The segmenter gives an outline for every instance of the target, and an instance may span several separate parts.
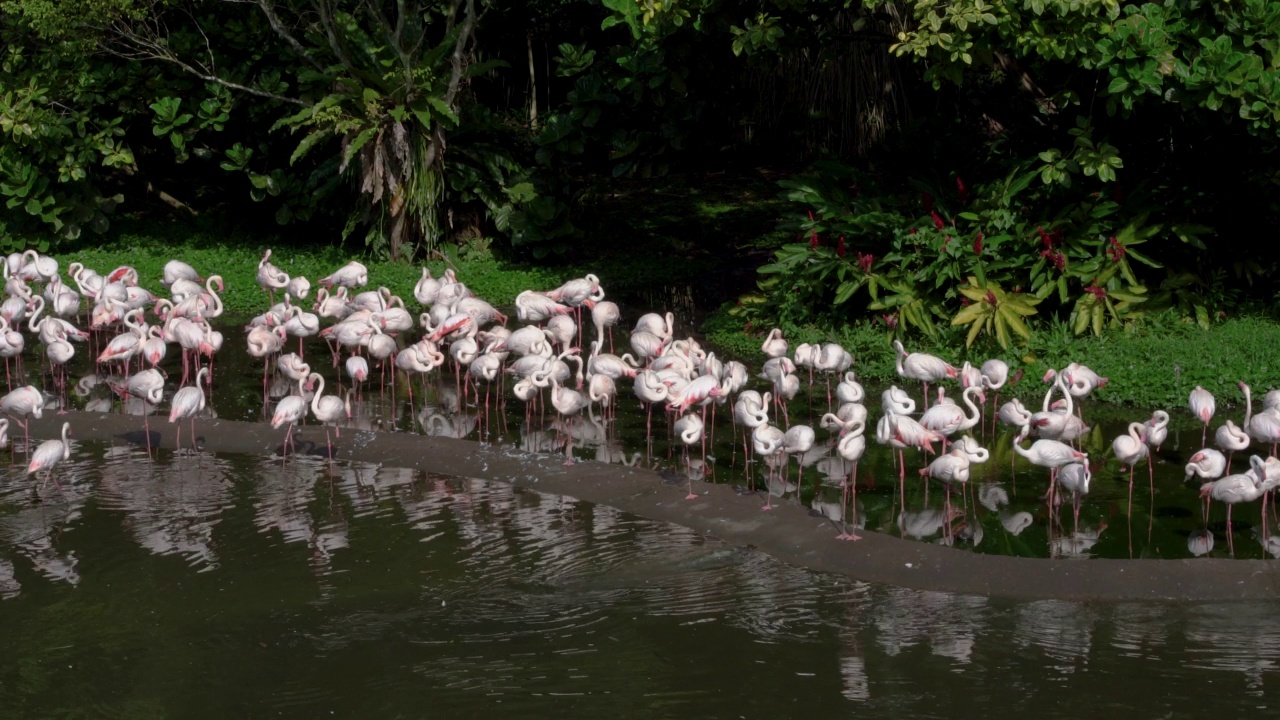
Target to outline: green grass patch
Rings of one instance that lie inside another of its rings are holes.
[[[1280,384],[1280,322],[1264,317],[1244,317],[1227,320],[1207,330],[1161,316],[1150,323],[1098,337],[1073,335],[1063,322],[1035,323],[1028,349],[1006,352],[975,352],[965,355],[963,338],[947,331],[930,343],[914,337],[904,343],[908,351],[933,353],[958,366],[966,360],[978,364],[992,356],[1004,359],[1015,373],[1020,368],[1035,387],[1048,368],[1061,369],[1071,362],[1079,362],[1110,378],[1109,384],[1092,395],[1100,401],[1154,409],[1184,407],[1191,390],[1198,384],[1213,392],[1221,407],[1244,399],[1235,384],[1241,380],[1253,386],[1256,395]],[[787,329],[786,336],[792,348],[803,342],[837,342],[854,355],[858,377],[871,384],[899,383],[890,331],[879,321],[862,320],[837,328],[804,327]],[[729,315],[726,305],[708,319],[702,328],[709,343],[727,355],[757,367],[765,360],[759,348],[769,328],[744,328],[741,319]]]
[[[221,275],[226,287],[223,299],[227,316],[246,317],[264,312],[268,306],[267,295],[256,282],[257,265],[266,247],[274,247],[271,261],[291,276],[303,275],[313,283],[313,299],[317,281],[353,259],[363,261],[369,268],[370,290],[384,285],[414,308],[413,289],[421,274],[421,265],[372,261],[332,246],[300,247],[283,242],[276,246],[257,238],[220,236],[204,230],[187,230],[180,235],[171,229],[157,228],[153,232],[136,229],[120,232],[113,241],[94,247],[86,247],[55,255],[63,269],[76,260],[104,274],[119,266],[128,264],[138,270],[141,285],[159,294],[164,294],[160,281],[164,264],[174,258],[190,263],[202,276]],[[551,289],[570,278],[565,269],[543,268],[504,262],[487,256],[453,259],[460,280],[477,294],[496,305],[510,305],[519,292],[528,288]],[[438,278],[449,265],[439,259],[425,263]]]

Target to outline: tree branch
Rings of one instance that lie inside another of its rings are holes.
[[[468,46],[477,21],[475,9],[475,0],[466,0],[466,10],[457,37],[451,59],[452,67],[448,86],[444,102],[452,108],[455,107],[455,99],[460,87],[466,64],[465,58]],[[453,6],[457,8],[458,4]]]
[[[301,59],[319,70],[323,70],[323,66],[311,56],[295,37],[284,26],[277,15],[270,0],[257,0],[256,4],[260,7],[267,18],[270,25],[277,35],[290,45]]]
[[[181,59],[165,44],[147,34],[140,33],[127,23],[120,20],[111,26],[117,40],[104,46],[107,52],[121,58],[133,60],[157,60],[173,64],[185,72],[202,80],[256,96],[305,107],[309,104],[298,99],[280,95],[239,83],[220,77],[206,67],[197,67]],[[156,32],[155,37],[162,36]]]

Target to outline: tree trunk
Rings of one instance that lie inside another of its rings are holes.
[[[535,131],[538,125],[538,108],[537,95],[536,72],[535,67],[531,33],[527,33],[526,37],[527,41],[527,52],[529,76],[530,88],[529,94],[530,104],[529,114],[530,126]]]

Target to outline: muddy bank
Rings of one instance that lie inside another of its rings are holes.
[[[858,542],[836,540],[837,528],[825,518],[815,517],[795,503],[777,503],[772,511],[762,512],[763,495],[742,495],[728,485],[695,484],[698,500],[686,500],[686,484],[667,484],[655,471],[584,461],[568,466],[562,457],[526,454],[512,447],[402,433],[345,431],[334,449],[337,458],[503,482],[613,507],[648,518],[681,524],[723,541],[758,548],[784,561],[865,581],[913,588],[1013,598],[1211,600],[1268,599],[1280,596],[1280,561],[1207,559],[1185,560],[1050,560],[986,555],[864,531]],[[31,423],[33,441],[56,436],[64,420],[70,422],[73,440],[141,444],[144,439],[142,418],[73,412],[60,416],[48,415]],[[198,421],[197,431],[206,450],[229,453],[269,454],[277,452],[283,433],[263,424],[222,420]],[[298,452],[324,455],[324,430],[312,425],[299,431]],[[175,444],[174,427],[158,416],[151,419],[152,445],[172,449]]]

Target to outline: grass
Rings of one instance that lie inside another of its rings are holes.
[[[120,232],[111,243],[55,254],[62,268],[76,260],[104,274],[123,264],[138,269],[141,285],[159,294],[163,289],[159,284],[164,264],[171,259],[182,259],[203,275],[222,275],[226,290],[222,297],[228,317],[247,317],[266,311],[268,298],[256,281],[257,266],[265,248],[274,247],[271,261],[292,277],[301,274],[313,282],[313,293],[317,281],[355,258],[369,266],[370,288],[385,286],[395,294],[412,301],[414,286],[421,275],[421,265],[371,261],[331,246],[301,248],[268,242],[274,238],[224,237],[206,231],[183,228],[139,229],[134,227]],[[561,270],[501,262],[490,256],[481,255],[444,262],[441,258],[426,263],[438,278],[450,264],[456,267],[459,278],[480,296],[497,305],[509,305],[520,291],[530,288],[551,289],[570,277]]]
[[[1034,323],[1031,341],[1019,352],[963,353],[963,337],[948,330],[930,342],[914,336],[903,343],[908,350],[935,354],[957,365],[967,360],[977,365],[993,355],[1002,358],[1036,385],[1049,368],[1060,369],[1073,361],[1083,363],[1111,381],[1092,396],[1103,402],[1148,408],[1185,406],[1190,391],[1199,384],[1217,396],[1220,408],[1243,400],[1236,383],[1242,380],[1254,387],[1258,395],[1280,382],[1280,323],[1265,317],[1231,318],[1206,330],[1162,316],[1145,325],[1100,336],[1075,336],[1060,322]],[[900,383],[888,328],[866,320],[834,328],[807,327],[790,329],[786,336],[792,347],[803,342],[837,342],[853,354],[859,378],[872,383]],[[763,360],[760,345],[769,328],[752,328],[745,332],[741,320],[727,314],[728,305],[709,318],[703,329],[709,342],[727,355],[758,366]]]
[[[645,182],[621,182],[607,194],[591,198],[583,210],[587,238],[568,257],[537,265],[499,260],[482,244],[466,248],[451,260],[463,282],[494,305],[509,305],[524,288],[548,289],[591,271],[599,277],[611,296],[633,312],[681,307],[673,297],[704,308],[735,297],[754,282],[759,259],[784,240],[775,227],[787,203],[778,200],[774,179],[763,175],[732,178],[677,177]],[[1232,318],[1205,331],[1167,315],[1157,315],[1136,326],[1097,337],[1075,337],[1063,322],[1039,320],[1026,347],[1004,352],[990,345],[964,353],[963,328],[940,327],[937,338],[908,337],[907,349],[934,354],[960,365],[966,359],[977,364],[994,354],[1037,382],[1046,370],[1077,361],[1112,379],[1096,396],[1102,401],[1145,407],[1181,407],[1197,383],[1214,393],[1222,406],[1242,398],[1236,384],[1240,379],[1265,391],[1279,374],[1273,356],[1280,347],[1280,324],[1262,316]],[[273,262],[292,275],[303,274],[314,282],[354,258],[367,263],[373,284],[410,299],[421,265],[372,262],[338,246],[313,243],[304,238],[227,232],[182,224],[144,224],[123,219],[114,223],[109,242],[56,255],[63,266],[76,259],[104,273],[123,263],[137,267],[145,285],[156,290],[164,262],[179,257],[206,274],[220,273],[225,280],[227,314],[234,317],[261,313],[267,302],[254,277],[263,249],[274,247]],[[880,320],[861,319],[838,326],[787,328],[789,343],[837,342],[855,356],[860,377],[873,383],[898,382],[888,328]],[[729,315],[727,305],[709,316],[701,330],[722,355],[759,365],[761,339],[768,328],[744,328],[742,320]],[[436,258],[427,264],[438,277],[448,265]]]

